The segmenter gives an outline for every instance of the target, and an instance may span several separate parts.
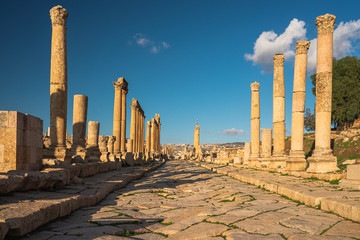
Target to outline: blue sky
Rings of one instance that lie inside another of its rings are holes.
[[[250,103],[251,97],[250,84],[255,81],[260,82],[261,128],[272,128],[272,56],[278,52],[285,52],[286,128],[291,130],[291,108],[295,44],[297,40],[309,40],[314,48],[309,50],[309,66],[307,86],[306,107],[313,109],[315,100],[311,92],[310,74],[314,73],[317,32],[314,18],[327,13],[334,14],[337,18],[334,35],[334,56],[338,58],[348,55],[359,56],[360,20],[360,1],[275,1],[193,0],[172,1],[162,0],[148,1],[142,0],[124,1],[120,0],[86,1],[47,1],[43,0],[31,1],[8,0],[1,2],[0,29],[0,64],[1,83],[0,92],[0,110],[13,110],[31,114],[44,120],[44,130],[49,126],[49,108],[51,25],[49,11],[53,6],[61,5],[69,11],[67,26],[68,64],[68,131],[72,133],[72,107],[74,94],[83,94],[89,96],[88,121],[100,121],[100,135],[112,135],[114,90],[112,82],[123,76],[129,82],[127,125],[127,136],[129,136],[130,116],[129,104],[132,98],[138,98],[148,121],[158,112],[161,116],[161,143],[193,143],[193,132],[197,119],[200,125],[200,143],[218,143],[250,140]]]

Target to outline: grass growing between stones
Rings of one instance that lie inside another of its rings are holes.
[[[233,199],[225,199],[218,202],[234,202],[235,201],[235,197],[231,198]]]

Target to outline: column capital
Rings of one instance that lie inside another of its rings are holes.
[[[299,54],[307,54],[308,52],[308,50],[310,46],[310,42],[308,41],[297,41],[296,44],[296,52],[297,56]]]
[[[50,14],[51,20],[53,25],[61,25],[65,26],[66,25],[66,21],[68,16],[68,13],[66,9],[59,5],[54,7],[50,10]]]
[[[326,15],[319,16],[317,17],[315,22],[318,30],[318,34],[329,33],[333,33],[334,28],[336,20],[336,16],[329,14],[324,14]]]
[[[284,63],[284,60],[285,58],[283,53],[278,53],[273,56],[273,61],[274,67],[283,67]]]
[[[251,91],[259,91],[260,83],[259,83],[256,81],[250,85],[251,87]]]

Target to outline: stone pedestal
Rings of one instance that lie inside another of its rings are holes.
[[[260,85],[259,83],[255,81],[255,82],[251,84],[251,89],[252,93],[251,100],[251,148],[248,166],[253,167],[258,167],[260,166],[259,162],[260,144],[260,110],[259,93],[259,89]]]
[[[331,141],[330,137],[331,127],[331,115],[332,93],[332,83],[333,41],[333,32],[336,19],[334,15],[327,14],[322,16],[317,17],[315,22],[318,29],[317,47],[316,88],[316,103],[315,110],[316,114],[315,125],[315,149],[311,157],[308,158],[309,166],[306,172],[317,173],[321,173],[332,172],[338,170],[337,165],[337,159],[333,154],[331,147],[330,149]]]
[[[107,147],[109,154],[109,160],[111,161],[115,161],[116,159],[115,155],[114,154],[114,143],[116,138],[113,136],[108,136]]]
[[[286,170],[291,172],[292,171],[304,171],[307,165],[305,158],[305,154],[303,149],[304,115],[305,106],[306,84],[307,57],[307,53],[310,45],[310,41],[298,41],[296,44],[296,51],[294,73],[293,99],[292,106],[292,113],[291,148],[290,155],[286,162]]]
[[[40,171],[42,167],[42,141],[43,121],[36,117],[15,111],[0,111],[0,172],[6,172],[10,170]]]
[[[261,129],[261,133],[262,137],[261,146],[260,165],[261,168],[265,168],[265,169],[269,167],[271,155],[272,145],[272,129]]]
[[[285,98],[284,75],[284,57],[283,53],[279,53],[274,55],[273,60],[274,66],[273,89],[273,132],[274,134],[273,153],[269,167],[271,169],[285,168],[286,164],[285,151]]]

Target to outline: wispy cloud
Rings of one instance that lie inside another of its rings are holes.
[[[305,22],[294,18],[282,34],[278,35],[273,31],[263,31],[254,43],[253,54],[245,54],[245,59],[252,61],[254,65],[260,65],[264,72],[271,72],[273,67],[272,57],[276,53],[283,52],[285,55],[285,62],[295,55],[296,48],[295,43],[299,40],[306,40],[306,33]],[[333,41],[333,56],[338,59],[346,56],[354,52],[354,49],[357,49],[360,37],[360,19],[347,22],[340,22],[334,30]],[[310,40],[310,47],[308,53],[308,71],[314,73],[316,68],[316,60],[317,38]]]
[[[266,31],[262,32],[256,41],[253,48],[254,52],[253,54],[245,54],[245,59],[253,62],[253,64],[258,64],[263,68],[263,72],[271,72],[273,68],[273,58],[274,54],[282,52],[285,54],[285,60],[295,55],[294,47],[297,40],[305,39],[306,34],[305,23],[304,21],[299,21],[298,19],[294,18],[289,24],[283,33],[279,35],[272,31]]]
[[[205,130],[206,134],[207,133],[213,134],[215,132],[212,130]]]
[[[159,53],[162,49],[167,49],[171,46],[166,42],[165,41],[157,42],[153,41],[143,33],[136,33],[132,38],[133,42],[134,40],[136,44],[142,47],[149,49],[150,52],[155,54]],[[130,42],[132,42],[131,40]]]
[[[232,129],[228,129],[222,130],[224,131],[220,134],[227,135],[245,135],[245,131],[241,129],[240,129],[230,128]]]

